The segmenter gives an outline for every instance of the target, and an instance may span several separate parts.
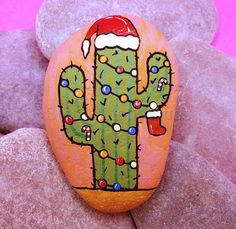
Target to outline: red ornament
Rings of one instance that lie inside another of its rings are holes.
[[[102,189],[106,188],[107,186],[107,181],[104,179],[99,179],[98,182],[99,187]]]
[[[118,66],[116,69],[116,72],[120,74],[124,72],[124,68],[122,66]]]
[[[69,125],[72,125],[73,123],[73,118],[70,116],[68,115],[64,117],[64,122]]]
[[[140,100],[137,100],[133,101],[133,107],[137,109],[140,109],[142,105],[141,101]]]
[[[120,157],[118,157],[117,159],[116,157],[115,163],[120,166],[122,166],[125,162],[124,158]]]

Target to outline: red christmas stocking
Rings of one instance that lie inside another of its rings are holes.
[[[165,127],[161,125],[161,111],[159,110],[157,111],[151,111],[147,112],[146,116],[147,120],[147,124],[149,133],[152,135],[158,136],[163,135],[166,133],[166,129]]]

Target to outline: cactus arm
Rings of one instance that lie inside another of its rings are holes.
[[[147,60],[147,65],[148,83],[146,87],[144,89],[138,96],[138,98],[146,108],[141,110],[146,111],[150,110],[150,106],[153,101],[157,106],[157,108],[160,108],[165,105],[168,100],[170,94],[171,88],[171,65],[168,58],[165,54],[157,52],[158,53],[155,53],[151,54]]]
[[[83,129],[83,127],[90,127],[97,125],[96,121],[89,119],[88,118],[85,112],[85,79],[84,74],[82,69],[75,65],[71,64],[62,70],[60,78],[58,87],[59,97],[59,106],[60,106],[63,125],[63,129],[67,137],[71,142],[79,144],[86,144],[91,145],[95,139],[94,137],[86,138],[88,134],[87,130]]]

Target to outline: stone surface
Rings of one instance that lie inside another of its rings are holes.
[[[49,58],[57,47],[74,31],[95,20],[100,17],[117,14],[128,14],[143,17],[156,25],[164,34],[168,40],[180,34],[186,33],[190,34],[210,43],[213,38],[216,31],[217,24],[215,8],[212,0],[173,0],[159,0],[145,1],[137,0],[133,1],[115,0],[111,1],[103,0],[99,1],[73,0],[45,0],[45,1],[40,10],[37,17],[36,27],[37,39],[40,47],[45,56]]]
[[[235,183],[236,179],[236,114],[236,105],[235,107],[236,91],[236,60],[230,58],[208,45],[189,37],[180,37],[172,40],[171,43],[179,61],[180,75],[180,93],[175,122],[173,138],[175,140],[188,145],[198,152],[213,164]]]
[[[50,61],[45,78],[44,96],[43,105],[45,125],[51,145],[64,173],[73,186],[77,186],[77,191],[82,198],[95,208],[104,212],[125,212],[136,207],[146,201],[154,191],[159,183],[165,167],[173,126],[174,116],[170,117],[166,115],[166,109],[174,115],[176,107],[178,92],[178,72],[175,58],[168,42],[154,26],[142,19],[135,17],[126,17],[114,16],[102,18],[91,27],[83,28],[72,35],[54,54]],[[111,44],[103,40],[102,35],[97,37],[105,47],[100,51],[97,47],[84,61],[84,55],[81,49],[85,35],[95,28],[104,28],[106,23],[112,26],[111,30],[102,33],[120,32],[120,28],[125,28],[121,38],[117,36],[114,40],[113,47],[106,47]],[[132,47],[129,34],[136,29],[141,41],[136,38],[136,48]],[[133,103],[136,98],[142,103],[140,109],[134,108]],[[140,89],[147,84],[144,90],[137,94],[137,78],[138,76]],[[131,73],[134,68],[139,75],[135,78]],[[84,119],[85,114],[91,117],[91,112],[94,119]],[[108,153],[105,157],[101,155],[104,150]],[[157,106],[162,106],[161,110],[156,111]],[[147,77],[148,68],[152,70]],[[136,50],[125,50],[129,47]],[[176,72],[173,77],[171,71]],[[54,117],[49,114],[50,109]],[[160,118],[162,110],[164,115]],[[175,86],[171,86],[171,81]]]
[[[0,79],[1,80],[0,87],[0,131],[4,133],[14,130],[21,127],[43,127],[42,108],[43,81],[47,64],[47,60],[43,56],[40,51],[35,40],[34,31],[18,30],[17,31],[1,32],[0,35],[0,50],[1,56]]]
[[[103,214],[96,211],[89,207],[82,201],[78,198],[65,179],[49,147],[47,139],[44,131],[39,129],[28,128],[20,129],[0,139],[0,165],[1,169],[0,182],[0,224],[2,228],[134,228],[131,219],[128,213],[115,215]]]
[[[198,154],[180,143],[172,142],[170,153],[165,174],[159,189],[148,202],[139,208],[132,211],[132,213],[138,228],[157,228],[170,229],[175,228],[192,229],[209,228],[207,229],[235,228],[236,222],[236,188],[230,181]]]

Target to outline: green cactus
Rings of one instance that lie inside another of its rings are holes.
[[[72,64],[64,69],[61,74],[58,90],[59,92],[59,99],[65,134],[72,143],[91,146],[93,181],[91,181],[94,189],[113,190],[133,190],[138,189],[138,180],[139,176],[138,163],[138,156],[139,146],[137,145],[138,125],[138,119],[145,116],[149,111],[159,111],[162,106],[167,102],[171,89],[171,66],[166,54],[160,53],[159,52],[151,54],[147,60],[147,69],[148,85],[144,88],[142,93],[138,93],[137,87],[138,79],[136,72],[138,61],[137,52],[132,50],[125,50],[118,47],[113,48],[105,48],[102,50],[95,49],[95,60],[94,101],[95,105],[93,118],[89,119],[85,112],[85,84],[86,76],[81,68]],[[164,129],[160,123],[160,129]]]

